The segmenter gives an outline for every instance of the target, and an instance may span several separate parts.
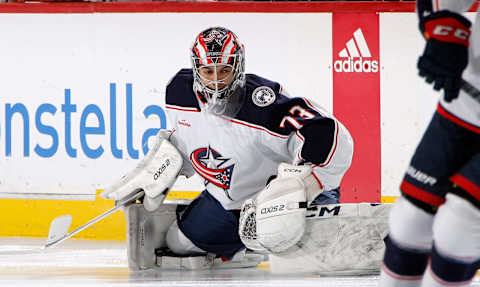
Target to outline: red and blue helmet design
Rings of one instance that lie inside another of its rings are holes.
[[[233,32],[223,27],[212,27],[203,31],[196,37],[191,49],[191,56],[194,79],[193,90],[198,95],[201,102],[206,106],[207,110],[215,114],[231,116],[238,110],[238,104],[243,103],[243,90],[245,86],[245,77],[244,46]],[[229,83],[222,82],[222,79],[213,80],[208,80],[202,77],[199,70],[203,67],[214,67],[213,66],[224,65],[232,67],[233,77]]]

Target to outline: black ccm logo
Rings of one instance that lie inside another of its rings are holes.
[[[153,176],[154,180],[157,180],[162,174],[170,164],[170,160],[168,159],[165,160],[165,161],[158,169],[154,174]]]
[[[306,215],[307,218],[312,217],[316,217],[316,216],[320,217],[327,216],[338,216],[340,212],[341,208],[341,206],[340,205],[330,208],[323,206],[324,207],[317,206],[319,207],[315,206],[307,208],[307,211],[310,213]]]
[[[283,204],[279,204],[281,205],[277,205],[270,207],[262,208],[261,210],[261,214],[265,214],[279,212],[285,210],[285,205]]]

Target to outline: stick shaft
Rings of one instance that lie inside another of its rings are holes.
[[[471,84],[465,80],[462,79],[462,83],[461,90],[468,94],[470,96],[475,100],[480,103],[480,91]]]
[[[129,203],[138,199],[144,195],[144,191],[142,190],[129,198],[119,203],[113,208],[94,218],[88,222],[72,231],[71,232],[66,234],[60,238],[54,241],[47,243],[44,247],[44,248],[48,248],[57,245],[62,242],[76,234],[92,225],[113,213],[119,209],[125,206]]]

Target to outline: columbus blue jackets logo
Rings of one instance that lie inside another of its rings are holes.
[[[205,180],[205,187],[210,183],[215,185],[225,190],[227,197],[231,199],[227,191],[230,187],[231,180],[234,166],[231,159],[225,158],[219,153],[215,150],[209,146],[206,148],[201,148],[197,149],[191,153],[190,157],[193,167],[198,174],[202,176]]]

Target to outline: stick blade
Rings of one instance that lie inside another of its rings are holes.
[[[65,215],[58,217],[53,220],[50,226],[48,237],[46,242],[46,246],[50,246],[51,245],[66,235],[70,227],[72,220],[72,216],[70,215]]]

